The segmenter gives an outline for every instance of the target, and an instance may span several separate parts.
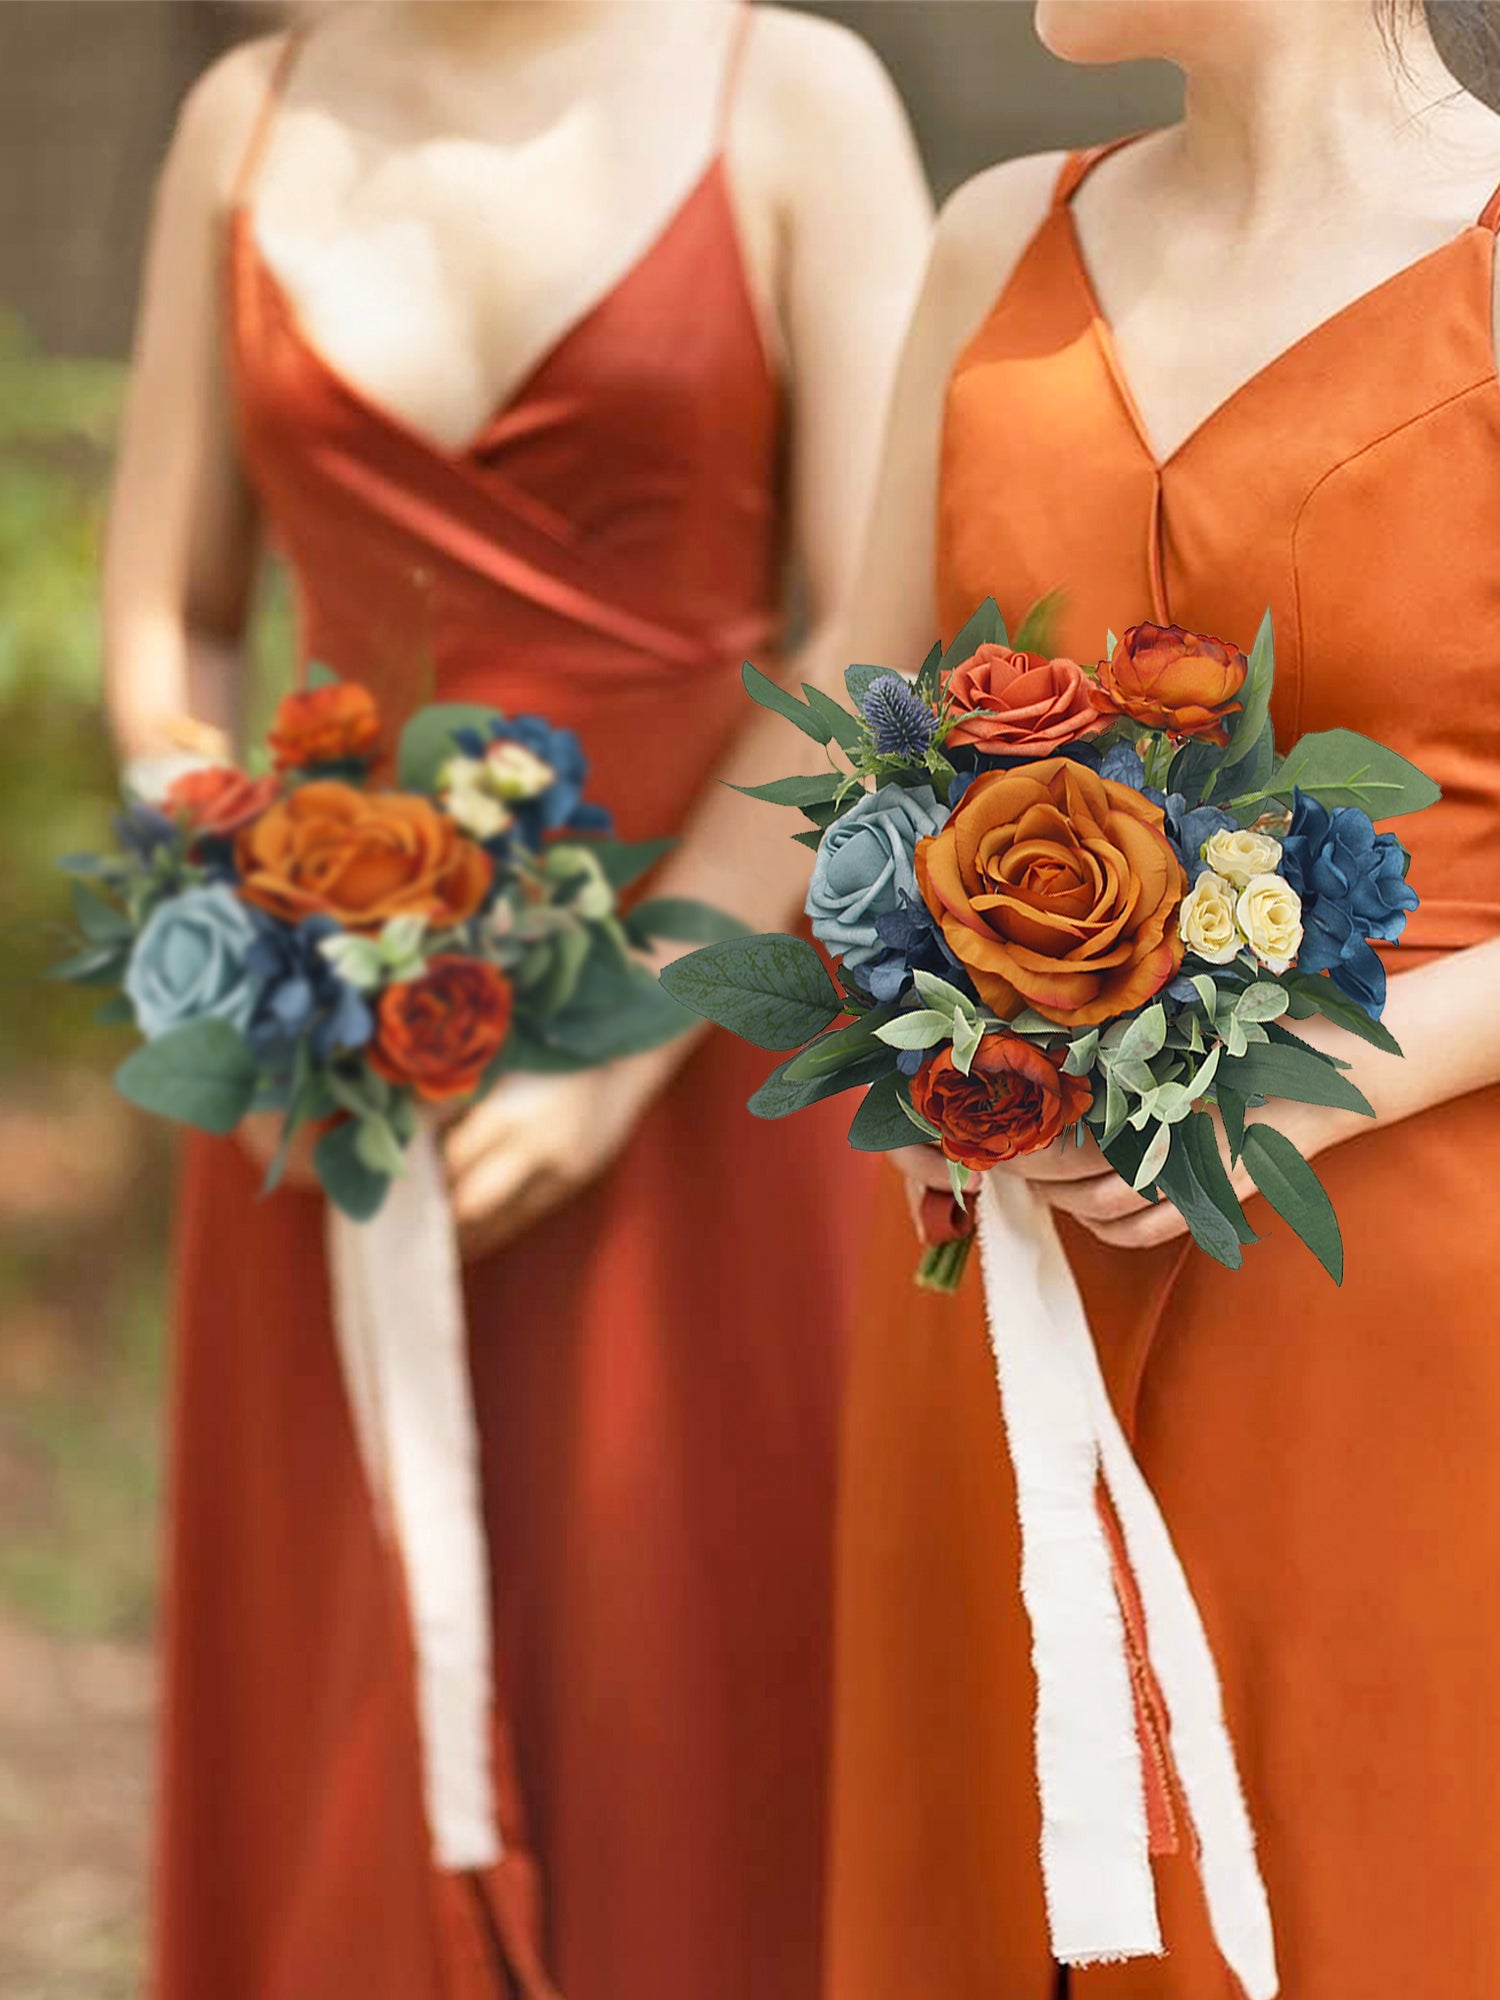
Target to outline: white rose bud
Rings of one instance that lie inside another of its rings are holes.
[[[1235,907],[1237,921],[1258,960],[1268,970],[1277,975],[1290,968],[1300,949],[1303,933],[1301,901],[1297,893],[1284,878],[1270,873],[1254,876],[1242,889]]]
[[[552,767],[519,742],[501,739],[487,749],[484,767],[488,786],[498,798],[508,801],[523,801],[538,797],[555,781],[556,774]]]
[[[1270,836],[1250,830],[1225,829],[1215,832],[1204,844],[1201,854],[1213,870],[1242,890],[1255,877],[1276,873],[1282,853],[1281,844]]]
[[[1230,963],[1242,949],[1244,940],[1236,923],[1234,887],[1217,874],[1205,871],[1180,906],[1179,931],[1185,946],[1202,960],[1218,965]]]
[[[484,760],[456,756],[444,765],[439,776],[442,803],[449,816],[472,838],[483,841],[495,837],[511,823],[513,815],[491,789]]]

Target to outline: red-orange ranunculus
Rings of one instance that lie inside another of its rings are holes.
[[[504,1042],[512,1016],[512,988],[503,974],[488,962],[451,955],[432,957],[422,977],[387,988],[377,1002],[376,1034],[367,1052],[372,1066],[391,1082],[411,1086],[422,1098],[436,1101],[468,1095],[476,1089]]]
[[[162,799],[162,810],[183,822],[192,835],[224,838],[236,833],[266,810],[280,793],[280,781],[272,775],[254,779],[231,766],[215,765],[184,773],[172,782]]]
[[[1140,793],[1068,759],[1054,759],[981,776],[970,786],[941,832],[917,845],[916,870],[921,895],[985,1004],[1004,1020],[1028,1006],[1059,1025],[1089,1025],[1129,1012],[1145,1003],[1174,975],[1183,958],[1176,913],[1188,886],[1182,866],[1167,840],[1161,811]]]
[[[1080,665],[1066,658],[1051,659],[987,642],[945,678],[945,695],[954,713],[968,716],[952,728],[944,741],[950,746],[973,746],[988,754],[1042,757],[1054,755],[1069,745],[1094,735],[1109,725],[1090,700],[1090,684]]]
[[[1097,684],[1090,690],[1093,703],[1109,717],[1125,716],[1148,728],[1184,737],[1202,737],[1222,745],[1228,741],[1227,716],[1240,710],[1239,694],[1248,671],[1246,658],[1238,649],[1212,637],[1190,633],[1179,627],[1144,623],[1129,629],[1117,644],[1111,660],[1099,663]]]
[[[275,763],[279,769],[298,769],[372,761],[379,747],[381,718],[371,692],[356,683],[340,681],[286,694],[280,702],[268,736]]]
[[[475,913],[490,886],[494,863],[433,802],[419,795],[362,791],[338,780],[314,780],[291,791],[240,834],[235,848],[244,899],[291,923],[315,913],[328,914],[351,932],[376,932],[393,916],[420,915],[436,929],[462,922]]]
[[[981,1043],[967,1076],[959,1069],[946,1047],[922,1066],[911,1086],[912,1103],[942,1134],[942,1150],[948,1158],[979,1172],[1046,1146],[1077,1122],[1092,1102],[1090,1081],[1063,1073],[1061,1052],[1056,1057],[1017,1035],[991,1033]]]

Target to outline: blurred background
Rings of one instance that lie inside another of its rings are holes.
[[[96,590],[100,525],[152,186],[185,87],[230,42],[274,25],[275,9],[223,0],[0,0],[0,937],[0,1719],[0,2000],[127,2000],[138,1988],[148,1831],[166,1243],[172,1148],[106,1089],[122,1038],[92,1025],[89,995],[40,983],[67,911],[52,857],[105,839],[114,793],[101,712]],[[1052,61],[1033,42],[1026,0],[847,0],[813,8],[850,23],[880,51],[910,106],[937,194],[1000,156],[1099,138],[1171,117],[1177,97],[1171,75],[1147,68],[1083,74]],[[285,601],[272,577],[257,621],[251,669],[266,689],[290,672]]]

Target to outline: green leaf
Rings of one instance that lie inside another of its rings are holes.
[[[949,1037],[952,1032],[955,1016],[934,1009],[919,1009],[902,1013],[886,1021],[878,1031],[880,1040],[893,1049],[924,1050]]]
[[[966,1012],[955,1014],[952,1019],[953,1062],[963,1074],[969,1074],[974,1057],[978,1052],[984,1037],[984,1030],[980,1021],[972,1014]]]
[[[1306,734],[1294,745],[1265,787],[1265,795],[1289,800],[1294,786],[1329,807],[1354,806],[1364,810],[1377,822],[1427,808],[1441,798],[1441,788],[1409,760],[1367,737],[1344,728]]]
[[[935,706],[940,696],[944,656],[942,647],[939,641],[930,650],[917,674],[914,685],[916,693],[924,700]]]
[[[833,1023],[843,1011],[842,999],[818,954],[805,940],[778,933],[730,940],[705,947],[676,961],[661,973],[661,986],[683,1005],[763,1048],[782,1050],[800,1047]]]
[[[830,772],[822,775],[788,777],[757,786],[734,785],[730,787],[745,796],[764,802],[797,808],[834,802],[850,780],[842,773]]]
[[[1171,1142],[1172,1128],[1166,1124],[1159,1124],[1147,1145],[1131,1184],[1136,1192],[1142,1192],[1154,1182],[1166,1158]]]
[[[322,687],[339,684],[341,677],[334,669],[320,661],[310,661],[305,667],[302,678],[302,685],[308,692]]]
[[[677,845],[675,839],[667,837],[627,843],[613,840],[582,840],[578,842],[595,858],[607,882],[619,894],[647,873]]]
[[[1241,1244],[1251,1245],[1259,1239],[1248,1222],[1223,1162],[1213,1118],[1205,1112],[1196,1112],[1178,1127],[1174,1141],[1174,1157],[1180,1152],[1190,1165],[1196,1182],[1216,1208],[1229,1220]]]
[[[1389,1054],[1400,1056],[1403,1052],[1395,1037],[1380,1023],[1371,1019],[1365,1009],[1339,989],[1328,975],[1287,975],[1295,1011],[1301,1019],[1309,1013],[1318,1012],[1360,1039]],[[1299,1000],[1304,1005],[1300,1008],[1294,1006]]]
[[[1047,657],[1055,656],[1057,649],[1056,627],[1066,602],[1066,590],[1057,587],[1038,598],[1024,614],[1011,644],[1016,651],[1037,653]]]
[[[914,1127],[923,1138],[930,1142],[940,1142],[942,1136],[940,1128],[918,1111],[906,1096],[897,1100],[910,1125]]]
[[[1336,1213],[1318,1176],[1290,1140],[1269,1124],[1251,1124],[1245,1134],[1244,1161],[1259,1191],[1323,1264],[1336,1284],[1343,1284],[1344,1254]]]
[[[1242,1155],[1246,1118],[1246,1100],[1242,1094],[1228,1085],[1221,1073],[1216,1079],[1214,1097],[1229,1144],[1231,1163],[1237,1163]]]
[[[359,1123],[351,1119],[335,1125],[321,1136],[314,1150],[313,1162],[316,1173],[330,1201],[357,1222],[368,1220],[380,1209],[390,1185],[390,1176],[372,1169],[361,1158],[358,1149]]]
[[[941,654],[941,672],[946,674],[972,657],[981,645],[988,643],[1008,645],[1006,628],[996,600],[988,596]]]
[[[849,1131],[849,1143],[854,1149],[865,1152],[882,1152],[913,1144],[912,1125],[902,1104],[909,1104],[909,1081],[898,1072],[893,1071],[870,1086],[855,1113]]]
[[[1122,1087],[1111,1072],[1105,1071],[1105,1107],[1101,1146],[1106,1148],[1114,1142],[1126,1124],[1129,1113],[1129,1104]]]
[[[943,1013],[977,1015],[975,1001],[952,984],[938,975],[918,968],[912,976],[917,993],[929,1006]]]
[[[574,1058],[591,1067],[663,1046],[687,1031],[694,1024],[660,979],[638,963],[623,964],[607,945],[590,954],[567,1007],[545,1022],[527,1022],[532,1036],[549,1049]],[[723,950],[727,946],[709,946],[706,951]]]
[[[820,1036],[785,1064],[785,1074],[790,1082],[801,1083],[835,1073],[869,1057],[874,1051],[872,1046],[884,1025],[891,1021],[896,1012],[894,1006],[883,1006],[872,1010],[854,1022]],[[883,1058],[883,1064],[889,1064],[892,1058]]]
[[[833,733],[824,720],[799,699],[746,661],[742,670],[743,686],[754,701],[790,721],[803,733],[820,744],[827,744]]]
[[[1373,1116],[1373,1110],[1361,1092],[1327,1058],[1303,1043],[1294,1047],[1277,1040],[1249,1047],[1243,1054],[1222,1063],[1220,1073],[1241,1094],[1335,1107]]]
[[[1118,1045],[1119,1056],[1126,1059],[1151,1059],[1164,1047],[1166,1036],[1166,1015],[1162,1003],[1158,1000],[1130,1021]]]
[[[820,689],[804,683],[803,692],[809,707],[828,729],[830,738],[846,750],[853,752],[863,749],[869,740],[869,730],[861,717],[850,713],[845,707]]]
[[[1218,1263],[1231,1270],[1240,1268],[1243,1261],[1240,1235],[1235,1223],[1198,1179],[1185,1137],[1192,1125],[1208,1122],[1195,1115],[1174,1130],[1169,1152],[1159,1171],[1159,1185],[1164,1196],[1178,1209],[1198,1246]],[[1229,1191],[1236,1210],[1240,1206]]]
[[[1278,1019],[1287,1012],[1289,999],[1286,989],[1276,981],[1257,981],[1234,996],[1232,1012],[1235,1018],[1243,1022],[1266,1022]]]
[[[647,901],[630,912],[628,922],[632,931],[645,938],[697,944],[718,942],[747,934],[747,927],[731,916],[697,900],[682,898],[660,898]]]
[[[527,982],[525,1008],[528,1018],[537,1018],[548,1024],[573,1002],[595,948],[594,941],[587,929],[573,924],[535,949],[545,967],[543,975]],[[528,971],[533,956],[528,955]]]
[[[1098,1053],[1100,1040],[1100,1030],[1094,1027],[1070,1043],[1063,1067],[1064,1073],[1074,1076],[1081,1077],[1088,1074]]]
[[[239,1030],[219,1019],[203,1019],[182,1025],[146,1043],[125,1059],[115,1074],[115,1085],[130,1102],[153,1114],[220,1135],[231,1133],[250,1109],[259,1075],[258,1064]]]
[[[128,998],[123,994],[115,994],[106,999],[94,1013],[93,1019],[99,1026],[115,1026],[132,1024],[134,1020],[134,1010]]]
[[[403,1173],[406,1165],[403,1150],[388,1119],[377,1115],[360,1121],[356,1129],[355,1150],[362,1164],[375,1173],[394,1178]]]
[[[129,953],[111,945],[90,948],[51,965],[45,976],[54,981],[90,986],[115,984],[126,969]]]
[[[73,876],[69,883],[75,914],[85,938],[93,945],[116,947],[129,944],[134,937],[134,925],[124,912],[89,888],[83,880]]]
[[[796,843],[801,844],[815,852],[821,847],[824,830],[815,827],[795,834],[791,837]]]
[[[1219,998],[1219,990],[1214,980],[1206,974],[1191,975],[1190,982],[1196,991],[1210,1022],[1214,1021]]]
[[[1229,745],[1223,756],[1224,768],[1239,765],[1255,747],[1267,723],[1274,681],[1274,646],[1271,611],[1267,608],[1248,659],[1248,671],[1240,696],[1242,706],[1239,714],[1231,718]]]
[[[790,1082],[787,1077],[788,1061],[779,1064],[748,1100],[748,1109],[759,1119],[776,1119],[790,1115],[823,1100],[853,1088],[867,1087],[891,1072],[891,1059],[881,1051],[872,1049],[863,1059],[845,1068],[802,1082]]]
[[[499,711],[487,706],[474,704],[432,704],[418,711],[402,730],[397,754],[397,785],[404,790],[430,793],[437,790],[440,770],[457,753],[454,732],[473,729],[488,738],[494,725],[502,720]]]
[[[850,700],[855,710],[862,710],[864,700],[875,681],[892,675],[896,670],[887,667],[861,663],[848,666],[845,672],[845,686]]]

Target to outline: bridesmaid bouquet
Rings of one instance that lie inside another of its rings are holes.
[[[1287,1023],[1319,1014],[1393,1054],[1400,1051],[1381,1023],[1386,973],[1371,941],[1395,941],[1417,901],[1401,842],[1373,824],[1432,804],[1439,789],[1403,757],[1347,729],[1308,734],[1280,756],[1268,721],[1275,663],[1269,612],[1249,655],[1223,640],[1147,623],[1128,630],[1096,667],[1045,656],[1052,601],[1033,607],[1012,643],[992,598],[914,679],[864,664],[847,669],[847,707],[810,688],[800,700],[746,664],[747,692],[828,749],[828,772],[764,784],[750,794],[796,810],[811,824],[795,837],[817,854],[806,912],[835,969],[794,936],[734,937],[697,950],[662,975],[675,998],[761,1047],[790,1053],[749,1101],[757,1116],[781,1117],[841,1091],[860,1090],[850,1144],[870,1151],[933,1140],[948,1158],[955,1203],[918,1281],[948,1291],[959,1283],[972,1237],[963,1197],[971,1176],[1031,1150],[1093,1133],[1107,1161],[1140,1193],[1175,1204],[1202,1250],[1232,1269],[1255,1238],[1224,1167],[1211,1110],[1259,1190],[1339,1281],[1343,1251],[1333,1207],[1313,1170],[1284,1135],[1246,1114],[1276,1097],[1371,1112],[1339,1062],[1300,1039]]]
[[[222,1135],[255,1109],[282,1113],[284,1141],[267,1179],[275,1187],[290,1139],[304,1125],[323,1125],[313,1163],[331,1202],[356,1220],[372,1217],[404,1167],[421,1111],[477,1097],[505,1072],[585,1069],[660,1044],[681,1030],[682,1015],[632,953],[658,936],[722,936],[732,925],[682,900],[645,902],[624,914],[620,894],[672,844],[612,840],[608,815],[584,799],[585,760],[576,736],[533,715],[508,718],[484,706],[440,705],[419,710],[401,731],[388,784],[380,715],[368,690],[313,667],[307,687],[280,702],[259,775],[198,758],[146,795],[128,793],[115,852],[67,857],[80,940],[55,977],[118,990],[105,1009],[145,1038],[116,1073],[120,1091],[145,1110]]]

